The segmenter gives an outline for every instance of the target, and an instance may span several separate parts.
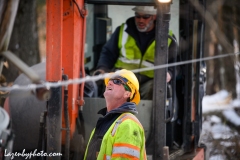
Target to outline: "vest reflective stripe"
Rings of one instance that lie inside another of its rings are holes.
[[[153,67],[154,65],[154,63],[151,63],[146,61],[142,61],[142,65],[146,66],[147,67]]]
[[[141,61],[138,59],[136,59],[130,60],[125,57],[121,57],[118,59],[124,63],[133,64],[139,65]],[[148,62],[143,60],[142,62],[142,66],[143,65],[147,67],[153,67],[154,65],[154,63]]]
[[[128,114],[122,118],[122,122],[129,119],[133,120],[135,122],[143,129],[143,128],[141,124],[138,119],[134,116],[130,114]]]
[[[121,158],[123,156],[128,157],[130,158],[135,157],[139,159],[140,157],[140,149],[137,147],[129,144],[119,143],[118,144],[114,144],[113,150],[112,157],[119,157],[120,154]]]
[[[141,61],[138,59],[136,59],[130,60],[125,57],[121,57],[118,59],[124,63],[133,64],[134,64],[138,65]],[[143,65],[147,67],[153,67],[154,65],[154,63],[148,62],[143,60],[142,62],[142,66]]]
[[[114,136],[119,124],[121,123],[123,118],[128,115],[126,114],[122,114],[118,119],[115,124],[111,133],[112,136]]]
[[[137,123],[141,128],[143,128],[141,124],[137,118],[131,114],[125,113],[127,114],[122,114],[118,119],[115,124],[111,133],[112,135],[113,136],[114,136],[117,129],[119,125],[119,124],[128,119],[130,119]]]
[[[120,57],[119,60],[125,63],[133,64],[137,64],[137,66],[140,62],[140,60],[138,59],[134,59],[130,60],[132,59],[128,59],[125,57]]]
[[[142,53],[141,52],[136,43],[135,39],[126,32],[127,25],[126,24],[122,24],[120,28],[118,44],[118,46],[120,50],[120,55],[116,63],[115,64],[115,68],[122,68],[126,69],[131,70],[137,69],[144,68],[154,67],[155,47],[155,41],[152,42],[148,47],[144,54]],[[154,71],[152,70],[146,70],[148,71],[144,71],[140,72],[140,74],[145,75],[151,78],[153,78],[154,74]],[[170,46],[172,40],[169,37],[168,40],[168,46]],[[173,35],[171,30],[169,30],[169,35]]]
[[[129,34],[123,34],[122,37],[122,39],[121,43],[122,41],[122,46],[124,46],[127,41],[128,35]],[[121,50],[124,57],[126,57],[126,52],[125,47],[122,47]],[[124,30],[128,27],[127,26],[126,23],[124,26]],[[124,33],[125,33],[126,32],[124,32]]]
[[[111,158],[112,157],[108,155],[104,155],[104,159],[102,160],[110,160]]]

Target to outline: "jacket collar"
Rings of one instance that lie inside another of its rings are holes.
[[[136,107],[135,103],[129,102],[124,103],[122,106],[121,106],[117,108],[112,110],[109,112],[107,112],[107,108],[106,107],[98,111],[98,114],[102,114],[104,116],[109,114],[118,113],[124,113],[128,112],[134,114],[134,115],[139,113],[138,112],[136,109]]]

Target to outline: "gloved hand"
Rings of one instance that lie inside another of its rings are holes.
[[[104,74],[105,72],[105,71],[101,69],[97,69],[97,70],[93,72],[93,76],[96,76],[100,74]]]
[[[105,71],[101,69],[96,69],[98,70],[94,71],[92,75],[95,76],[99,75],[100,74],[104,74],[105,72]],[[103,79],[99,79],[101,80],[97,80],[96,83],[98,86],[102,85],[103,83]]]

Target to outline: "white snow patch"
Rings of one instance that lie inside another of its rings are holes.
[[[211,135],[212,138],[217,140],[218,139],[229,139],[233,134],[228,126],[223,124],[220,118],[214,115],[212,115],[210,119],[206,121],[203,121],[202,128],[203,126],[201,136],[201,141],[208,141],[207,139],[208,135]]]
[[[240,99],[237,99],[232,101],[232,105],[236,108],[240,107]]]
[[[225,142],[220,142],[220,144],[224,146],[229,147],[233,146],[235,143],[231,142],[229,142],[223,141]]]
[[[221,119],[217,116],[213,115],[210,120],[211,120],[211,122],[217,123],[221,123]]]
[[[204,113],[213,111],[229,109],[229,108],[233,108],[232,103],[231,105],[232,99],[231,101],[229,93],[225,90],[221,90],[221,91],[215,94],[211,95],[207,95],[203,97],[202,104],[202,112]]]
[[[207,145],[207,149],[206,154],[208,160],[225,160],[226,156],[221,151],[221,149],[217,149],[213,142],[216,141],[220,142],[220,143],[222,147],[226,147],[235,146],[235,144],[233,140],[232,142],[232,138],[239,136],[237,131],[232,130],[229,126],[222,121],[220,117],[216,116],[213,111],[216,111],[221,112],[226,119],[237,126],[240,126],[240,117],[234,110],[234,108],[240,108],[240,99],[232,100],[231,97],[230,93],[224,90],[221,91],[213,95],[207,95],[203,97],[202,106],[202,112],[205,113],[209,112],[213,112],[213,114],[210,114],[205,117],[202,124],[202,131],[200,139],[200,142],[205,144]]]
[[[217,124],[211,127],[211,129],[212,135],[214,139],[228,139],[232,136],[228,133],[231,131],[229,127],[225,125],[219,124]]]
[[[208,159],[211,160],[224,160],[225,158],[225,156],[221,155],[215,155],[213,156],[212,156]]]
[[[240,126],[240,118],[238,114],[232,109],[228,109],[230,110],[225,110],[224,109],[223,114],[226,118],[227,119],[231,122],[236,126]]]

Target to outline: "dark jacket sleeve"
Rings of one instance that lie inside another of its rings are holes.
[[[115,31],[112,35],[111,37],[103,47],[101,51],[99,60],[97,65],[97,69],[102,69],[108,72],[113,68],[119,56],[118,42],[120,29],[120,25],[119,27],[117,27]]]
[[[168,62],[169,64],[174,63],[178,61],[178,46],[177,41],[174,35],[172,37],[172,41],[169,47]],[[175,74],[175,79],[176,78],[180,71],[180,67],[178,66],[171,66],[173,67],[170,67],[169,66],[168,71],[171,76],[171,78],[173,78]],[[174,72],[174,68],[176,68],[175,72],[176,71],[174,74]]]

